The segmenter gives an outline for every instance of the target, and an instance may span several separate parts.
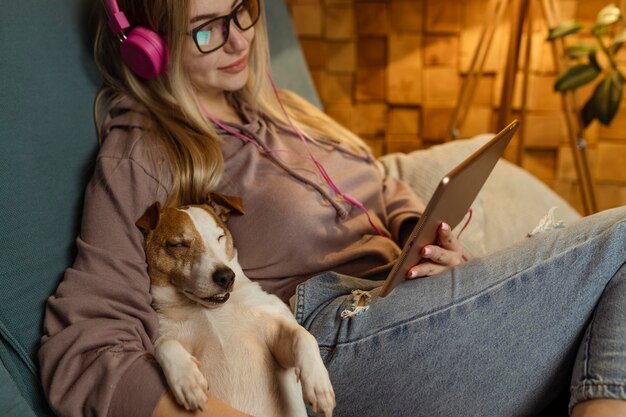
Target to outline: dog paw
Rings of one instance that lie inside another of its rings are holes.
[[[208,383],[199,368],[199,363],[195,357],[189,356],[190,359],[182,363],[170,370],[169,375],[166,376],[171,389],[178,403],[183,406],[186,410],[192,410],[203,409],[208,399],[209,391]]]
[[[308,367],[296,368],[296,375],[301,383],[304,401],[309,404],[314,412],[323,412],[325,417],[331,417],[336,404],[334,391],[326,368],[320,360],[315,365],[311,364]]]

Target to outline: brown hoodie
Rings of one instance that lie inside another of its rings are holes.
[[[94,174],[86,190],[81,232],[77,239],[78,253],[73,266],[67,269],[62,283],[48,301],[44,323],[44,334],[39,354],[43,386],[53,407],[62,416],[150,417],[167,386],[153,355],[153,343],[158,335],[157,317],[151,306],[150,285],[140,233],[134,223],[153,202],[165,202],[170,184],[167,162],[160,157],[149,131],[145,130],[145,110],[133,100],[125,99],[111,110],[104,124],[105,138],[97,158]],[[384,275],[401,250],[396,243],[404,220],[414,221],[424,207],[406,184],[383,176],[375,160],[325,140],[308,146],[341,190],[364,203],[377,227],[390,235],[392,239],[376,235],[360,208],[353,208],[335,194],[316,172],[303,143],[291,130],[243,106],[237,106],[245,125],[227,124],[254,140],[270,152],[263,155],[256,146],[218,128],[224,139],[222,149],[225,159],[225,171],[218,192],[242,197],[246,215],[231,218],[228,223],[238,250],[239,261],[248,276],[287,302],[297,285],[315,274],[330,270],[362,277]]]

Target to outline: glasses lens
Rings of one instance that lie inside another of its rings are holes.
[[[260,13],[259,0],[243,0],[241,6],[237,8],[235,19],[238,27],[242,30],[246,30],[253,26],[259,18]]]
[[[225,19],[220,19],[210,22],[206,25],[201,27],[198,31],[195,32],[196,43],[203,52],[208,52],[216,48],[218,48],[225,43]]]
[[[195,40],[200,50],[205,53],[211,52],[221,47],[227,42],[229,32],[229,28],[226,23],[233,19],[238,28],[243,31],[252,27],[257,21],[260,15],[260,9],[259,0],[243,0],[230,15],[212,20],[194,31],[195,36]]]

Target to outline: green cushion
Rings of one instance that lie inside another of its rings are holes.
[[[91,109],[98,82],[92,66],[85,36],[86,12],[84,6],[91,3],[80,0],[53,2],[38,0],[4,1],[0,40],[1,62],[0,77],[4,82],[0,92],[0,134],[3,150],[0,156],[0,219],[3,238],[0,242],[0,278],[3,288],[0,309],[0,331],[2,346],[0,358],[22,394],[37,415],[50,415],[38,382],[37,351],[42,325],[42,314],[46,298],[55,288],[64,270],[73,260],[74,239],[77,234],[82,196],[92,158],[97,146]]]
[[[37,352],[42,326],[42,315],[46,298],[54,291],[66,267],[72,263],[75,252],[74,241],[79,229],[83,193],[97,149],[97,140],[92,118],[92,103],[100,81],[92,62],[89,32],[94,28],[92,7],[101,3],[88,0],[47,1],[43,0],[3,1],[0,31],[0,80],[0,138],[2,142],[0,158],[0,282],[3,288],[0,303],[0,360],[3,365],[0,377],[3,395],[6,387],[16,390],[37,416],[51,415],[38,382]],[[320,105],[283,1],[269,1],[270,41],[272,45],[273,67],[278,85],[292,89]],[[0,415],[8,415],[4,410],[22,410],[25,403],[16,404],[18,393],[0,396]]]
[[[7,417],[36,417],[28,402],[23,397],[14,380],[9,373],[2,362],[0,362],[0,387],[3,387],[0,390],[0,415]]]
[[[265,0],[268,25],[268,33],[270,38],[272,61],[272,69],[274,77],[279,86],[296,92],[321,109],[321,102],[315,88],[291,20],[283,0]]]

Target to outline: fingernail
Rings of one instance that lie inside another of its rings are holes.
[[[412,269],[409,273],[409,278],[415,278],[417,276],[417,272],[413,270]]]
[[[446,223],[445,222],[441,224],[441,227],[443,231],[448,232],[450,230],[450,226]]]
[[[431,254],[431,249],[428,247],[424,247],[422,250],[422,254],[423,256],[427,256]]]

